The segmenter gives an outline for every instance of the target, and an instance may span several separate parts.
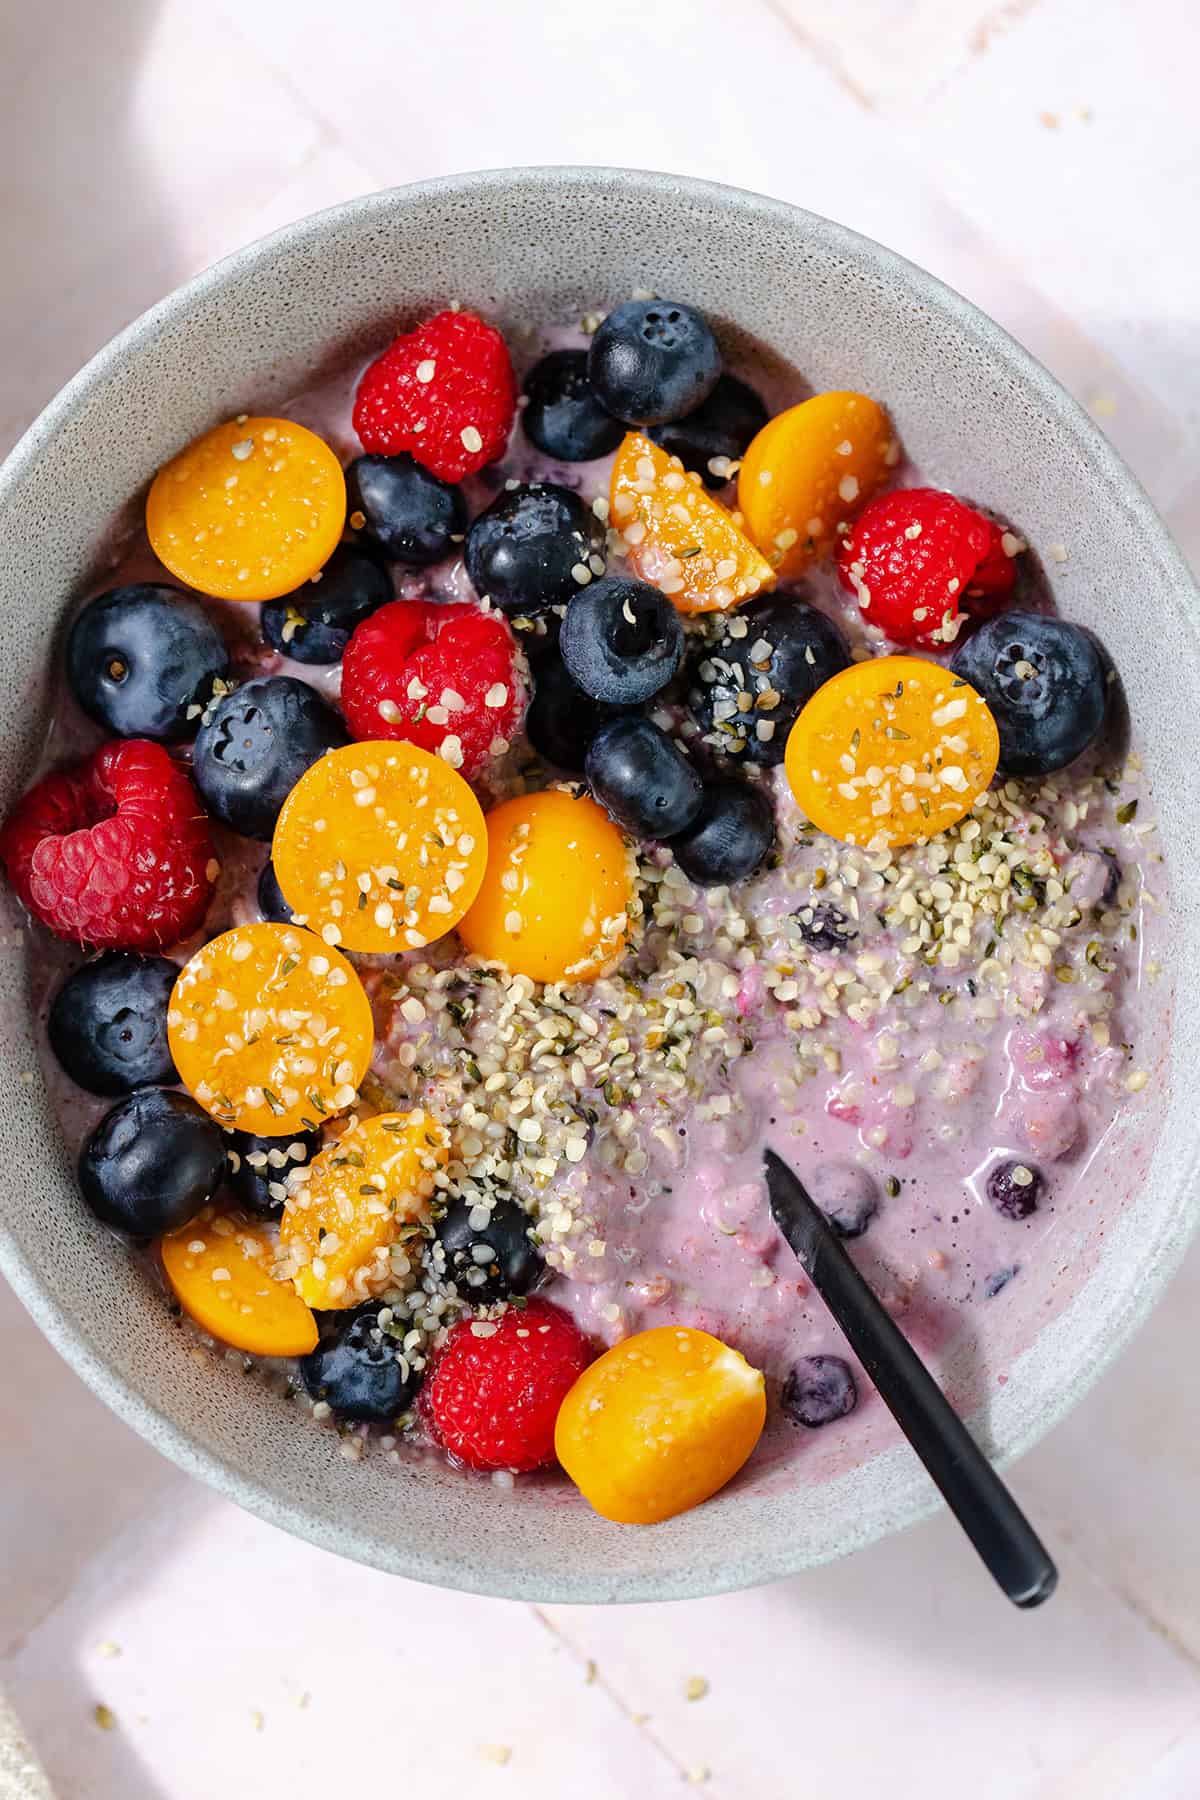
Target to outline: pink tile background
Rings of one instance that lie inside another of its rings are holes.
[[[1194,1800],[1200,1793],[1200,1418],[1192,1334],[1200,1300],[1199,1253],[1120,1366],[1016,1474],[1016,1485],[1060,1551],[1064,1586],[1053,1607],[1031,1619],[1004,1609],[944,1519],[823,1572],[761,1592],[667,1608],[547,1610],[426,1591],[339,1563],[239,1514],[159,1461],[95,1402],[0,1291],[0,1674],[63,1796],[76,1800],[298,1800],[383,1781],[411,1794],[657,1800],[690,1783],[723,1800],[828,1792],[865,1800],[887,1789],[909,1800]],[[0,12],[0,230],[1,450],[109,334],[196,269],[268,228],[351,194],[433,173],[522,162],[605,161],[692,172],[776,193],[870,232],[941,275],[1009,326],[1092,410],[1140,475],[1193,559],[1200,557],[1200,259],[1196,257],[1198,9],[1185,0],[664,0],[549,8],[540,0],[419,8],[372,0],[337,10],[313,0],[49,0]],[[93,1723],[97,1702],[113,1709],[114,1731]],[[710,1682],[704,1699],[685,1698],[692,1676]]]

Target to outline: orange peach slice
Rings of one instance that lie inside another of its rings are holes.
[[[612,1348],[585,1370],[565,1397],[556,1422],[555,1449],[560,1463],[598,1513],[618,1523],[655,1523],[697,1506],[724,1486],[747,1461],[763,1430],[766,1408],[763,1376],[736,1351],[702,1330],[669,1326],[638,1333]]]
[[[879,404],[864,394],[840,391],[818,394],[776,416],[754,437],[743,458],[738,478],[738,501],[746,531],[779,576],[792,577],[831,552],[838,540],[838,531],[888,479],[901,454],[888,417]]]
[[[309,1306],[297,1295],[291,1283],[274,1278],[275,1247],[266,1225],[237,1212],[207,1207],[188,1224],[162,1238],[159,1247],[166,1279],[183,1309],[218,1341],[255,1356],[300,1357],[316,1347],[318,1328]]]
[[[794,724],[786,746],[785,768],[796,802],[817,828],[844,842],[880,849],[925,841],[964,818],[995,775],[999,751],[998,730],[990,710],[975,689],[941,665],[913,657],[893,656],[861,662],[839,673],[817,690]]]
[[[625,947],[633,889],[628,855],[621,833],[595,801],[557,789],[511,798],[485,816],[489,847],[486,873],[474,904],[460,924],[459,934],[470,952],[540,982],[587,981],[613,967]]]
[[[280,1230],[281,1265],[290,1269],[298,1293],[316,1309],[351,1308],[396,1282],[388,1251],[406,1229],[425,1220],[437,1170],[448,1160],[447,1134],[429,1114],[418,1111],[378,1115],[355,1123],[291,1179]]]
[[[346,514],[346,484],[336,455],[320,437],[290,420],[268,417],[244,417],[217,426],[192,443],[159,471],[150,488],[146,506],[146,529],[154,552],[171,573],[200,592],[228,600],[263,601],[293,592],[322,568],[341,538]]]
[[[698,474],[686,472],[680,459],[670,455],[639,432],[628,433],[617,453],[611,480],[610,523],[623,537],[632,571],[667,594],[681,613],[727,611],[774,584],[774,573],[729,512],[707,493]]]
[[[468,783],[440,757],[408,742],[365,741],[328,752],[309,768],[287,797],[276,824],[272,853],[277,880],[290,907],[327,940],[359,952],[393,953],[426,945],[451,930],[471,905],[483,880],[488,846],[482,811]]]
[[[375,1042],[371,1006],[356,971],[337,951],[310,932],[294,926],[266,923],[243,925],[218,936],[191,957],[175,982],[168,1009],[168,1039],[181,1082],[220,1124],[264,1136],[290,1136],[350,1107],[368,1067]]]

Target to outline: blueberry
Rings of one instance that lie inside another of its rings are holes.
[[[1106,909],[1115,905],[1123,877],[1122,865],[1115,853],[1107,848],[1099,852],[1105,868],[1105,876],[1104,885],[1097,905],[1099,909]]]
[[[798,592],[784,590],[743,607],[724,621],[720,633],[692,657],[688,681],[688,705],[708,744],[719,751],[766,767],[783,763],[788,736],[801,709],[820,686],[849,665],[849,652],[838,628]],[[743,711],[747,695],[752,704]]]
[[[453,553],[467,528],[467,505],[461,489],[439,479],[404,452],[395,456],[365,455],[352,462],[346,470],[349,519],[363,514],[362,536],[392,561],[415,567],[430,566]]]
[[[116,735],[176,742],[193,734],[201,710],[212,697],[214,682],[228,675],[229,658],[221,633],[201,605],[176,589],[151,583],[120,587],[90,601],[74,621],[66,646],[66,673],[73,693],[87,715]]]
[[[1019,1265],[1013,1265],[996,1270],[986,1278],[983,1289],[985,1298],[993,1298],[1004,1289],[1019,1272]]]
[[[781,1392],[780,1401],[783,1412],[792,1421],[810,1428],[817,1428],[829,1424],[853,1411],[857,1403],[857,1388],[851,1369],[842,1358],[830,1355],[815,1355],[799,1359],[788,1374]]]
[[[594,699],[616,706],[636,706],[659,692],[675,675],[683,655],[684,635],[679,615],[667,597],[647,583],[611,575],[575,593],[563,622],[559,645],[567,669],[579,686]]]
[[[588,747],[603,725],[617,715],[617,709],[592,699],[575,683],[558,654],[552,653],[539,659],[534,669],[534,692],[524,723],[529,742],[540,756],[568,773],[582,773]]]
[[[1071,855],[1065,867],[1064,877],[1071,905],[1081,910],[1103,911],[1115,905],[1123,876],[1120,862],[1112,850],[1105,848],[1094,850],[1080,850]]]
[[[715,473],[709,464],[722,458],[732,462],[742,457],[752,440],[768,421],[768,410],[756,391],[730,374],[721,374],[711,392],[695,411],[668,424],[652,426],[647,435],[671,454],[677,456],[687,469],[699,472],[708,488],[719,489],[729,480],[728,473]]]
[[[258,907],[265,921],[289,924],[293,922],[292,910],[284,897],[275,873],[273,861],[269,860],[264,864],[259,876],[256,890]]]
[[[1085,631],[1062,620],[1033,613],[1011,611],[989,620],[955,652],[950,668],[981,692],[995,719],[1000,737],[999,770],[1017,776],[1041,776],[1060,769],[1080,755],[1096,738],[1104,721],[1108,685],[1101,651]]]
[[[581,566],[591,574],[589,558],[600,553],[603,540],[599,520],[578,495],[555,483],[528,483],[505,491],[472,523],[465,542],[465,567],[478,594],[508,613],[535,613],[550,606],[567,604],[581,589],[574,571]]]
[[[584,770],[593,794],[619,824],[638,837],[668,839],[687,828],[700,809],[704,795],[701,779],[685,756],[661,729],[645,718],[633,715],[611,721],[597,734],[587,752]]]
[[[527,403],[520,415],[526,435],[537,448],[554,459],[570,463],[589,461],[606,456],[615,450],[624,436],[624,426],[601,407],[591,387],[587,374],[588,356],[585,350],[558,350],[547,355],[532,369],[525,383]]]
[[[262,1137],[242,1131],[229,1131],[225,1134],[228,1162],[227,1185],[241,1205],[260,1216],[276,1217],[281,1213],[286,1196],[284,1181],[289,1172],[308,1163],[321,1147],[321,1138],[318,1132],[297,1132],[294,1136]]]
[[[470,1223],[476,1202],[464,1197],[454,1198],[437,1226],[436,1237],[444,1253],[446,1276],[454,1281],[461,1296],[480,1305],[527,1294],[540,1280],[544,1272],[543,1258],[529,1236],[532,1222],[527,1212],[512,1198],[496,1195],[486,1224],[476,1227]]]
[[[868,1172],[853,1162],[834,1159],[816,1165],[809,1175],[809,1188],[813,1198],[841,1238],[857,1238],[865,1233],[878,1211],[879,1196],[876,1184]]]
[[[1023,1220],[1037,1210],[1045,1191],[1045,1179],[1040,1169],[1034,1165],[1018,1160],[1006,1160],[997,1164],[989,1171],[986,1182],[986,1192],[989,1202],[1001,1216],[1014,1221]]]
[[[80,967],[59,989],[50,1008],[46,1027],[52,1052],[71,1079],[89,1092],[109,1097],[126,1094],[144,1086],[176,1082],[178,1077],[168,1044],[167,1013],[170,995],[179,973],[178,965],[162,957],[113,950]]]
[[[351,741],[340,716],[307,684],[293,677],[279,676],[253,679],[220,702],[196,738],[192,774],[210,812],[230,828],[252,838],[270,840],[280,807],[302,774],[322,755]]]
[[[303,664],[324,665],[340,662],[352,632],[360,622],[396,596],[386,569],[373,557],[345,543],[336,548],[316,582],[306,583],[299,591],[263,605],[259,621],[266,641],[281,654]]]
[[[720,352],[710,327],[698,311],[670,300],[631,300],[616,307],[603,321],[593,337],[588,356],[588,374],[594,393],[608,412],[630,424],[653,425],[679,419],[695,411],[713,389],[721,372]]]
[[[314,1400],[324,1401],[343,1419],[384,1424],[393,1422],[409,1409],[422,1383],[422,1372],[410,1369],[400,1341],[378,1323],[383,1303],[375,1300],[350,1312],[338,1311],[320,1316],[320,1340],[316,1349],[300,1359],[299,1368],[305,1388]]]
[[[840,951],[857,938],[858,933],[848,916],[832,905],[810,903],[801,908],[792,916],[802,939],[814,949]]]
[[[123,1099],[101,1120],[82,1146],[78,1171],[83,1198],[93,1213],[105,1223],[133,1237],[150,1238],[182,1226],[216,1195],[226,1172],[225,1138],[220,1128],[188,1095],[162,1088],[143,1088]]]
[[[747,880],[757,872],[775,844],[774,814],[768,797],[759,789],[738,781],[718,781],[705,786],[701,807],[693,822],[671,843],[676,862],[691,881],[703,886],[726,885]]]

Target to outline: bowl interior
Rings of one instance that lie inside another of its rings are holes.
[[[1200,662],[1194,589],[1144,496],[1088,420],[1003,333],[929,277],[856,235],[789,207],[709,185],[622,171],[530,171],[455,179],[371,197],[297,225],[230,259],[154,309],[99,356],[39,420],[0,476],[0,596],[8,664],[0,705],[0,804],[7,805],[34,763],[43,734],[54,627],[127,505],[162,462],[220,416],[269,408],[422,312],[458,300],[496,319],[516,343],[642,287],[677,294],[704,308],[745,362],[769,347],[815,388],[859,387],[891,408],[910,456],[928,475],[1014,519],[1034,546],[1066,545],[1070,559],[1054,572],[1064,610],[1099,633],[1120,667],[1153,787],[1167,868],[1184,869],[1198,805],[1189,728],[1200,712]],[[648,1599],[709,1592],[793,1571],[863,1544],[926,1511],[934,1496],[903,1447],[815,1483],[792,1464],[739,1482],[703,1509],[647,1531],[611,1527],[556,1484],[511,1489],[459,1477],[439,1464],[395,1466],[378,1457],[349,1468],[332,1434],[315,1431],[284,1400],[224,1361],[198,1365],[134,1262],[85,1215],[35,1064],[19,918],[8,895],[0,974],[0,1251],[6,1271],[51,1338],[101,1394],[167,1454],[273,1521],[339,1551],[409,1576],[488,1592],[561,1600]],[[1052,1278],[1026,1322],[1029,1340],[974,1423],[1002,1458],[1026,1448],[1073,1402],[1142,1317],[1180,1255],[1195,1220],[1193,1171],[1200,1121],[1170,1070],[1194,1068],[1200,1047],[1196,1015],[1179,1008],[1155,1080],[1162,1131],[1133,1136],[1123,1150],[1124,1178],[1102,1195],[1088,1232],[1063,1245],[1058,1299]],[[1197,903],[1181,881],[1171,897],[1172,978],[1181,989],[1198,966]]]

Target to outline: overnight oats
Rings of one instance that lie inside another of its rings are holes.
[[[444,310],[273,418],[240,413],[185,448],[151,483],[144,518],[72,619],[44,774],[8,816],[0,848],[11,885],[31,912],[48,1073],[88,1207],[139,1254],[195,1354],[244,1357],[340,1434],[346,1457],[443,1454],[500,1482],[558,1463],[605,1517],[647,1524],[705,1500],[745,1464],[854,1462],[879,1444],[882,1409],[771,1222],[761,1165],[768,1145],[793,1165],[917,1348],[948,1370],[962,1344],[1011,1356],[1052,1304],[1051,1266],[1087,1260],[1089,1180],[1154,1099],[1156,928],[1165,887],[1139,761],[1124,741],[1117,678],[1099,643],[1063,617],[1018,521],[919,481],[883,397],[840,391],[784,401],[726,369],[712,328],[687,304],[638,297],[542,343],[519,380],[501,333],[468,310]]]

